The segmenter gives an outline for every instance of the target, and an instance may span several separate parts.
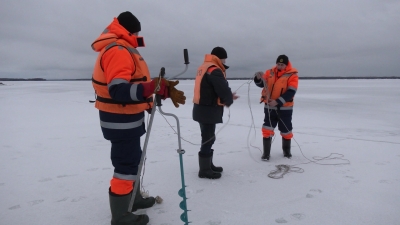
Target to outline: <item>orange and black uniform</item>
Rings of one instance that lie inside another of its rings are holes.
[[[130,34],[114,17],[114,20],[92,44],[93,50],[99,53],[94,69],[92,83],[97,96],[95,106],[99,110],[100,124],[104,138],[111,142],[111,158],[114,168],[114,174],[111,183],[110,192],[121,195],[130,193],[133,188],[133,184],[137,177],[138,167],[142,152],[140,142],[140,138],[145,132],[144,111],[152,107],[151,99],[142,96],[144,86],[139,83],[150,81],[150,76],[148,68],[144,60],[137,50],[138,44],[138,37]]]
[[[204,63],[198,68],[195,83],[193,103],[194,103],[192,114],[193,120],[199,122],[202,133],[202,143],[208,142],[202,145],[200,152],[204,154],[210,154],[212,145],[215,141],[215,128],[217,123],[222,123],[223,114],[224,110],[224,106],[230,106],[233,102],[233,98],[231,90],[226,79],[226,70],[227,66],[223,65],[219,58],[214,55],[206,54],[205,57]]]
[[[265,115],[264,122],[262,129],[263,138],[268,138],[274,136],[274,129],[277,125],[282,137],[285,139],[291,139],[293,136],[292,129],[292,118],[294,101],[294,97],[297,91],[298,85],[298,73],[297,69],[293,68],[289,60],[285,70],[280,71],[279,72],[275,66],[265,72],[263,76],[263,80],[256,77],[254,79],[255,84],[259,87],[263,88],[261,101],[267,103],[269,99],[275,100],[279,104],[275,107],[271,107],[265,103],[264,111]],[[266,84],[264,87],[264,81]]]

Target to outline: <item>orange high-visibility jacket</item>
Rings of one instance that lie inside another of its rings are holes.
[[[212,71],[213,70],[217,68],[221,70],[224,75],[225,80],[226,78],[225,68],[219,58],[214,55],[208,54],[206,54],[205,57],[203,64],[198,68],[196,77],[195,82],[194,92],[193,103],[198,104],[199,104],[200,100],[200,95],[201,83],[203,78],[205,74],[209,75]],[[222,106],[225,105],[221,103],[219,97],[217,100],[217,104]]]
[[[269,99],[275,100],[277,99],[290,88],[296,90],[297,90],[298,86],[298,77],[297,73],[298,73],[297,69],[292,67],[290,61],[284,71],[278,71],[276,66],[266,71],[262,78],[266,81],[266,84],[262,90],[262,94],[261,101],[267,103]],[[292,107],[294,104],[293,98],[292,100],[284,103],[281,107]]]
[[[99,110],[112,113],[123,114],[136,114],[152,107],[152,98],[148,98],[146,101],[140,102],[141,101],[125,103],[119,102],[112,99],[109,93],[107,85],[114,80],[119,79],[135,84],[150,81],[150,73],[146,63],[136,48],[138,45],[136,36],[128,34],[123,27],[119,24],[117,19],[115,17],[114,20],[98,38],[92,43],[92,48],[99,53],[94,69],[92,80],[93,87],[97,96],[95,106]],[[118,58],[118,60],[113,60],[114,64],[109,63],[111,58]],[[109,74],[104,73],[104,68],[108,68]],[[113,51],[107,52],[112,49]]]

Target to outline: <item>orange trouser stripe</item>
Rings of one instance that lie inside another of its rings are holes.
[[[263,138],[267,138],[275,136],[274,135],[274,131],[272,130],[267,129],[263,128],[262,127],[262,132]]]
[[[134,181],[132,180],[124,180],[113,177],[110,182],[111,189],[111,193],[112,192],[119,195],[125,195],[130,193],[133,189],[133,185]]]
[[[284,134],[281,133],[281,136],[285,139],[291,139],[293,137],[293,133],[291,131],[290,133]]]

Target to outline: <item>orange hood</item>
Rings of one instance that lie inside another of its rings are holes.
[[[138,36],[132,35],[121,25],[119,23],[117,19],[118,18],[114,18],[110,25],[109,24],[103,32],[91,45],[93,50],[97,52],[101,51],[104,47],[111,43],[116,41],[118,39],[122,39],[128,42],[131,46],[135,47],[135,48],[139,46],[137,40]]]

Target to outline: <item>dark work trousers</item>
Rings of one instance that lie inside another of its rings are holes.
[[[202,138],[201,142],[202,144],[200,149],[200,153],[206,155],[210,154],[211,152],[212,145],[214,144],[215,140],[215,134],[216,124],[209,124],[199,123],[201,131],[201,136]]]
[[[271,127],[275,128],[278,124],[278,128],[281,133],[287,133],[291,131],[292,131],[292,118],[293,110],[280,110],[270,109],[268,114],[268,109],[264,108],[265,117],[264,119],[264,123],[263,125],[267,127]]]
[[[140,162],[142,151],[140,143],[140,137],[134,137],[134,138],[118,140],[110,140],[112,144],[111,149],[111,160],[114,167],[115,167],[114,172],[116,173],[130,175],[137,175],[138,170],[138,166]]]

